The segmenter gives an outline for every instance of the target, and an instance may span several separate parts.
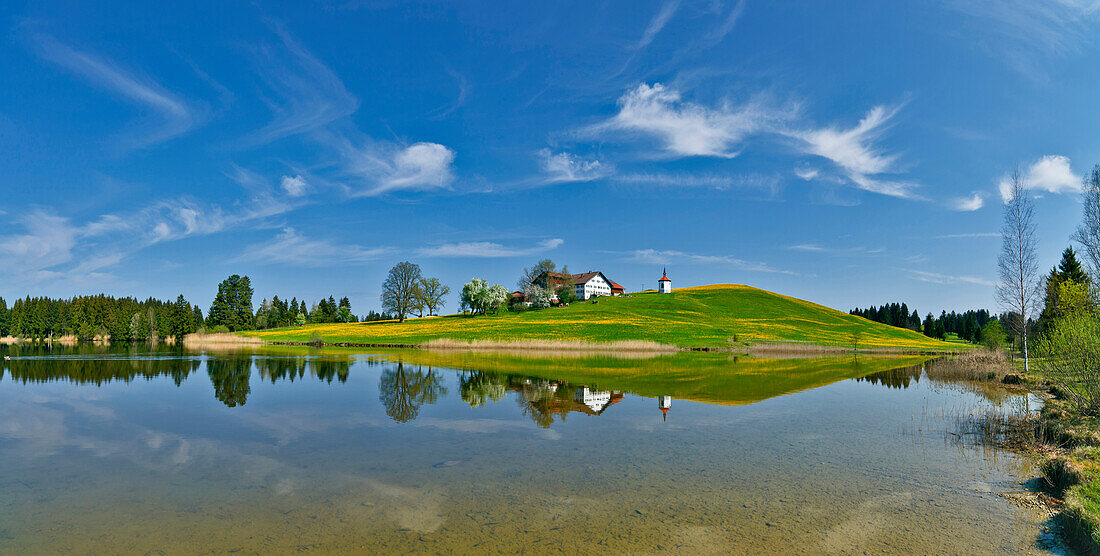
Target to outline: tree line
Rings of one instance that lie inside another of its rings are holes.
[[[15,336],[32,340],[43,340],[71,336],[79,340],[106,339],[113,341],[151,341],[170,338],[178,339],[194,332],[225,332],[283,327],[314,323],[359,322],[360,318],[353,313],[350,300],[346,296],[337,301],[334,295],[307,306],[306,301],[292,297],[290,302],[275,295],[270,301],[265,298],[253,312],[253,290],[249,276],[232,275],[222,281],[205,317],[201,308],[189,302],[181,295],[174,301],[165,301],[152,298],[141,300],[129,297],[118,298],[104,294],[66,298],[30,297],[16,300],[9,306],[5,299],[0,298],[0,336]],[[361,320],[386,320],[393,318],[391,314],[372,311]]]
[[[990,322],[1003,320],[1009,316],[1003,315],[999,318],[984,309],[960,312],[943,310],[938,317],[929,312],[923,320],[915,309],[910,313],[906,303],[894,303],[874,306],[864,309],[858,308],[850,310],[849,314],[892,326],[912,330],[933,338],[945,339],[950,333],[967,342],[978,343],[983,342],[982,331]]]
[[[120,341],[143,341],[160,338],[181,337],[194,331],[203,321],[201,309],[192,305],[181,295],[173,302],[150,298],[142,301],[130,297],[118,298],[102,294],[93,296],[78,296],[66,299],[55,299],[47,297],[29,297],[15,300],[9,308],[5,300],[0,297],[0,336],[16,336],[29,339],[46,339],[72,335],[81,340],[88,340],[98,337],[108,337]]]

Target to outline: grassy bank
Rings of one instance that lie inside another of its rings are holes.
[[[424,345],[431,341],[492,342],[554,341],[600,343],[642,341],[688,348],[717,348],[742,347],[755,343],[772,342],[867,348],[898,348],[919,351],[961,349],[957,346],[926,337],[918,333],[874,322],[806,301],[747,286],[725,284],[680,289],[665,295],[647,292],[616,298],[599,298],[598,303],[579,302],[567,307],[472,317],[459,315],[409,320],[403,323],[392,321],[345,324],[325,324],[241,333],[273,342],[314,342],[319,339],[327,344],[377,345]]]
[[[1087,554],[1100,554],[1100,418],[1083,414],[1065,398],[1059,387],[1055,386],[1052,377],[1044,375],[1042,361],[1032,357],[1030,373],[1023,372],[1023,361],[1018,359],[1004,366],[1003,374],[1009,378],[1017,377],[1028,390],[1050,394],[1034,424],[1035,438],[1026,451],[1039,460],[1045,484],[1051,493],[1059,498],[1061,503],[1059,516],[1067,539],[1079,552]],[[1016,380],[1004,380],[1011,384]]]

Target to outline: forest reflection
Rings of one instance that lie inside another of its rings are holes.
[[[194,352],[168,345],[136,345],[123,348],[87,343],[60,349],[34,344],[10,346],[4,351],[8,357],[0,366],[0,380],[7,378],[24,384],[63,381],[80,384],[102,385],[117,381],[127,383],[140,379],[149,380],[168,376],[177,387],[194,374],[204,371],[211,383],[217,400],[229,408],[244,406],[248,401],[253,379],[272,383],[317,380],[329,383],[346,383],[353,367],[378,367],[378,398],[388,417],[397,423],[408,423],[417,419],[424,406],[438,403],[448,395],[444,370],[439,367],[344,354],[302,355],[263,355],[248,351],[207,354]],[[626,388],[615,388],[613,384],[596,385],[492,371],[464,370],[450,372],[445,375],[456,377],[459,398],[472,409],[513,398],[527,418],[540,427],[547,428],[575,413],[593,416],[601,415],[623,399]],[[855,380],[893,388],[907,388],[921,379],[925,367],[918,365],[868,374]],[[667,415],[668,407],[661,405],[661,411]]]
[[[859,382],[866,382],[895,389],[906,389],[918,383],[925,372],[925,364],[903,367],[874,373],[854,379]]]

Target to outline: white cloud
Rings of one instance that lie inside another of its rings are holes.
[[[957,276],[914,270],[908,270],[902,269],[918,280],[936,284],[957,284],[961,283],[985,286],[993,286],[996,284],[989,280],[977,277],[967,276]]]
[[[761,130],[773,121],[786,118],[784,114],[766,108],[760,100],[740,106],[725,105],[717,109],[683,101],[679,91],[659,83],[651,85],[643,83],[623,95],[618,101],[619,111],[611,120],[589,129],[593,131],[613,130],[656,137],[669,154],[682,157],[694,156],[733,157],[739,153],[734,149],[745,137]]]
[[[798,275],[791,271],[772,268],[765,263],[746,261],[729,255],[706,255],[673,250],[642,249],[627,253],[627,260],[633,262],[658,265],[669,265],[677,263],[722,264],[733,266],[745,271]]]
[[[418,249],[416,254],[427,257],[464,258],[502,258],[528,256],[557,248],[565,242],[560,237],[541,241],[536,246],[524,248],[509,247],[493,242],[468,242],[444,244]]]
[[[800,168],[795,170],[795,175],[800,178],[804,180],[812,180],[819,176],[820,172],[817,168]]]
[[[822,157],[834,162],[857,187],[870,192],[902,198],[918,198],[912,191],[917,185],[910,182],[878,178],[878,174],[893,173],[897,155],[882,154],[872,143],[885,129],[900,107],[888,108],[884,106],[875,106],[864,116],[856,126],[847,129],[834,127],[823,128],[806,131],[789,131],[785,134],[801,140],[806,153]]]
[[[301,197],[308,191],[308,185],[304,179],[299,175],[295,176],[283,176],[281,182],[282,189],[291,197]]]
[[[882,154],[869,145],[869,141],[881,133],[883,126],[897,113],[897,108],[887,110],[884,106],[877,106],[872,108],[856,126],[849,129],[827,128],[798,133],[797,136],[805,141],[807,152],[831,160],[849,172],[863,175],[884,173],[890,169],[896,157]]]
[[[138,124],[139,133],[128,140],[133,148],[141,148],[162,142],[185,133],[199,122],[199,114],[182,100],[151,79],[138,77],[97,56],[73,49],[47,36],[38,36],[37,41],[40,53],[45,58],[81,76],[93,84],[117,95],[158,115],[163,122],[151,125],[147,123]]]
[[[548,149],[543,149],[539,152],[543,172],[547,175],[547,181],[551,183],[563,183],[591,181],[608,175],[612,170],[610,166],[603,164],[598,160],[587,160],[573,154],[564,152],[553,153]]]
[[[443,188],[449,186],[454,180],[452,167],[455,157],[454,151],[438,143],[419,142],[409,146],[397,152],[392,161],[389,174],[382,179],[376,193],[398,190]]]
[[[1021,177],[1022,184],[1025,189],[1046,191],[1053,194],[1072,193],[1080,192],[1082,185],[1082,177],[1072,171],[1069,158],[1061,155],[1046,155],[1037,160],[1028,167]],[[998,182],[998,189],[1003,201],[1007,203],[1012,198],[1011,177],[1006,175]]]
[[[356,245],[340,245],[327,240],[306,238],[293,228],[283,228],[281,233],[269,241],[251,246],[235,260],[239,262],[250,262],[264,264],[288,264],[317,267],[346,265],[374,261],[395,251],[391,248],[366,248]]]
[[[984,195],[980,192],[975,192],[969,197],[955,198],[949,201],[949,207],[953,209],[953,210],[966,212],[980,210],[984,205]]]
[[[400,191],[445,189],[454,182],[453,164],[456,155],[454,151],[443,145],[427,142],[420,142],[407,146],[383,144],[367,140],[363,146],[357,147],[347,138],[337,135],[330,135],[324,140],[337,149],[341,156],[343,164],[343,172],[361,183],[361,187],[351,189],[350,193],[355,196],[371,196]]]

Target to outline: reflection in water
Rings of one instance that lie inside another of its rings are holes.
[[[0,553],[123,552],[361,553],[554,551],[576,553],[615,547],[614,552],[779,553],[1017,553],[1034,549],[1036,520],[997,495],[1020,488],[1003,464],[1020,459],[1008,453],[991,458],[970,442],[943,442],[958,417],[991,406],[991,400],[922,376],[918,366],[846,380],[888,367],[873,361],[727,361],[712,354],[647,361],[570,361],[570,365],[500,366],[471,360],[465,367],[355,356],[344,350],[282,350],[209,354],[140,346],[123,350],[84,346],[67,352],[0,348],[15,358],[1,364],[0,395]],[[665,420],[676,396],[676,426],[662,426],[653,412],[654,399]]]
[[[658,398],[658,406],[662,414],[662,421],[667,421],[667,416],[671,408],[671,404],[672,400],[671,396],[664,395]]]
[[[409,422],[416,418],[422,405],[435,403],[448,391],[442,384],[441,376],[430,367],[425,371],[421,366],[412,371],[412,367],[400,362],[386,368],[382,371],[379,383],[379,397],[386,410],[386,414],[399,423]]]
[[[890,388],[903,389],[909,388],[911,383],[917,384],[925,371],[925,366],[922,364],[883,371],[856,378],[857,381],[885,386]]]
[[[236,358],[227,359],[215,358],[206,361],[207,371],[214,388],[216,398],[229,407],[244,406],[250,390],[250,381],[252,366],[252,359]]]
[[[602,415],[609,407],[623,400],[623,392],[599,389],[583,385],[573,385],[568,382],[516,375],[478,371],[462,371],[459,376],[460,392],[463,401],[475,408],[503,399],[508,390],[517,394],[517,400],[524,414],[542,428],[548,428],[557,421],[563,421],[571,411],[591,415]]]

